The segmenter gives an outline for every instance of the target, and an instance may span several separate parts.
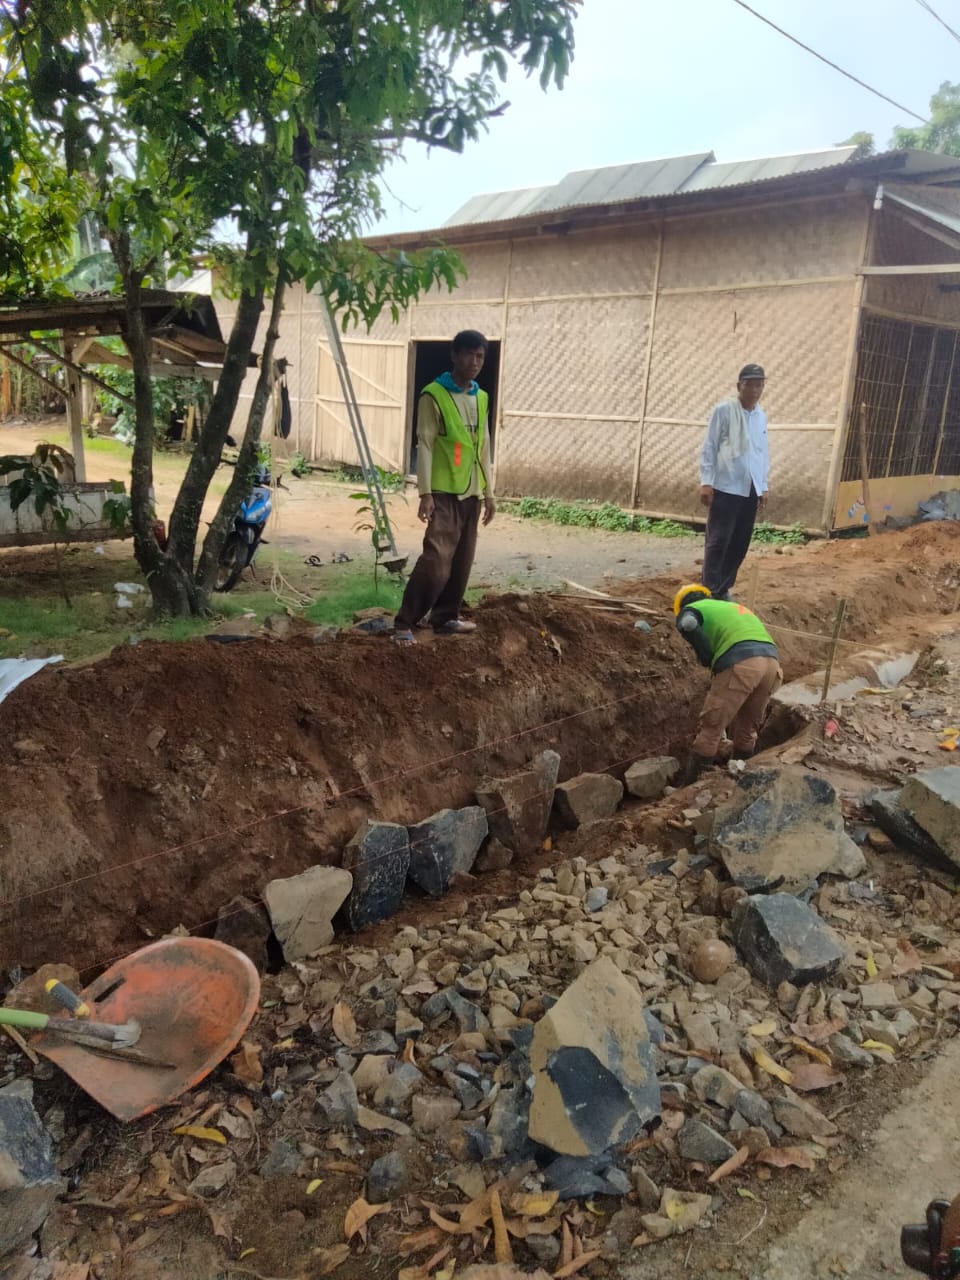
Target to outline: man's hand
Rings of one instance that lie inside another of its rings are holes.
[[[483,509],[482,522],[483,526],[487,526],[493,519],[497,511],[495,499],[491,496],[486,496],[483,501]]]
[[[420,497],[418,509],[418,517],[422,523],[429,523],[435,512],[435,501],[432,494],[425,494]]]
[[[764,511],[766,507],[768,494],[765,493],[758,496],[758,511]]]
[[[709,508],[712,504],[714,493],[714,488],[709,485],[702,485],[700,488],[700,503],[705,507]]]

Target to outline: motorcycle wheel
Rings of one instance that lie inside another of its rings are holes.
[[[226,538],[221,553],[214,586],[214,590],[221,593],[231,591],[237,584],[248,562],[248,543],[237,531],[232,531]]]

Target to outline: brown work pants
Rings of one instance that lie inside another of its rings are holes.
[[[474,560],[482,499],[476,497],[460,498],[452,494],[434,493],[435,510],[425,533],[422,552],[409,578],[395,622],[396,630],[410,630],[428,615],[435,629],[458,618]]]
[[[725,733],[729,730],[735,753],[752,754],[769,699],[782,683],[782,671],[776,658],[756,656],[738,662],[718,673],[713,679],[699,718],[699,731],[691,749],[698,755],[711,759],[715,757]]]

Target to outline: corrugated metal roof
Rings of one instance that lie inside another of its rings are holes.
[[[713,152],[571,172],[547,191],[533,211],[546,211],[569,207],[669,195],[681,190],[690,178],[714,160]]]
[[[473,196],[443,224],[455,226],[493,222],[540,212],[680,194],[684,192],[734,186],[828,168],[848,162],[856,153],[856,147],[844,147],[820,151],[719,164],[711,152],[571,172],[554,185]]]
[[[895,184],[883,184],[884,196],[904,208],[936,223],[960,239],[960,192],[949,188]]]
[[[693,175],[679,190],[683,191],[704,190],[746,185],[756,182],[823,170],[847,163],[857,153],[857,148],[852,146],[789,155],[766,157],[749,160],[710,164]]]
[[[524,215],[537,209],[537,201],[547,192],[552,189],[548,186],[541,186],[511,190],[495,193],[477,195],[470,198],[444,225],[459,225],[467,223],[504,220]]]
[[[491,223],[543,212],[555,212],[562,209],[620,203],[637,199],[654,199],[705,191],[738,188],[863,163],[878,171],[888,159],[901,176],[925,176],[960,172],[960,158],[917,151],[894,151],[865,159],[853,145],[749,160],[718,163],[711,152],[572,172],[551,186],[475,195],[451,216],[444,225],[448,227]]]

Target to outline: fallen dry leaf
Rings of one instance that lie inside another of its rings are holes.
[[[907,938],[899,938],[897,942],[898,953],[894,962],[893,969],[894,975],[901,976],[913,972],[922,971],[923,965],[922,958]]]
[[[811,1062],[795,1067],[792,1073],[793,1077],[792,1087],[799,1092],[812,1092],[827,1088],[844,1082],[844,1077],[832,1067],[818,1062]]]
[[[523,1272],[513,1265],[491,1264],[479,1264],[468,1267],[456,1280],[550,1280],[549,1276],[541,1268],[533,1273]]]
[[[536,1194],[528,1194],[518,1193],[511,1197],[510,1206],[513,1211],[523,1217],[546,1217],[556,1205],[559,1199],[559,1191],[550,1191]]]
[[[763,1071],[787,1084],[791,1083],[793,1078],[792,1073],[773,1059],[759,1046],[753,1046],[752,1053],[754,1061]]]
[[[761,1037],[773,1035],[777,1028],[776,1022],[771,1019],[752,1025],[748,1030],[750,1035]]]
[[[230,1065],[234,1075],[245,1084],[257,1085],[263,1082],[264,1074],[263,1067],[260,1059],[261,1046],[250,1041],[243,1040],[238,1049],[230,1058]]]
[[[553,1280],[564,1280],[568,1277],[572,1276],[601,1256],[601,1250],[593,1250],[582,1254],[569,1263],[561,1267],[553,1273]]]
[[[791,1028],[796,1035],[814,1044],[823,1044],[834,1034],[844,1029],[847,1025],[847,1019],[831,1019],[812,1024],[800,1021],[791,1024]]]
[[[814,1170],[815,1166],[814,1160],[810,1153],[798,1147],[780,1147],[776,1148],[767,1148],[756,1155],[756,1162],[779,1168],[795,1167],[810,1171]]]
[[[471,1230],[460,1222],[456,1222],[450,1219],[445,1218],[435,1206],[429,1207],[429,1215],[432,1222],[442,1231],[448,1234],[459,1235],[470,1234]]]
[[[352,1239],[354,1235],[361,1233],[365,1242],[365,1227],[372,1218],[384,1212],[388,1212],[392,1207],[390,1203],[373,1205],[366,1201],[363,1197],[359,1197],[350,1206],[345,1217],[344,1228],[345,1235],[348,1241]]]
[[[329,1160],[321,1163],[321,1168],[327,1171],[348,1174],[355,1176],[362,1177],[366,1177],[366,1171],[359,1165],[352,1161],[344,1160]]]
[[[804,1040],[797,1036],[793,1036],[789,1039],[791,1044],[812,1058],[828,1067],[832,1065],[832,1059],[828,1053],[809,1044]]]
[[[226,1145],[227,1141],[226,1135],[218,1129],[192,1125],[183,1125],[174,1129],[173,1133],[178,1136],[187,1136],[199,1140],[208,1141],[220,1145]]]
[[[715,1184],[725,1177],[743,1166],[749,1158],[750,1152],[748,1146],[742,1146],[729,1158],[714,1170],[706,1181],[711,1184]]]
[[[435,1226],[417,1231],[402,1238],[398,1246],[399,1256],[406,1257],[411,1255],[436,1246],[442,1242],[444,1235],[442,1230]]]
[[[314,1255],[320,1276],[328,1276],[350,1257],[350,1248],[348,1244],[338,1244],[330,1247],[316,1249]]]
[[[358,1045],[360,1038],[353,1013],[349,1006],[343,1002],[338,1002],[334,1007],[332,1017],[332,1028],[336,1037],[345,1047],[352,1048]]]
[[[513,1263],[512,1247],[506,1227],[499,1192],[495,1187],[490,1189],[489,1197],[491,1216],[493,1225],[495,1255],[497,1263]]]

